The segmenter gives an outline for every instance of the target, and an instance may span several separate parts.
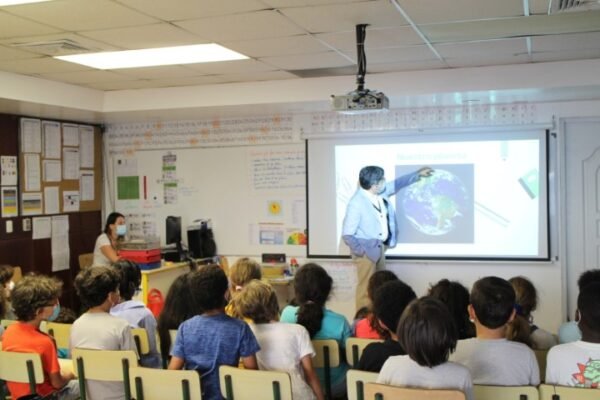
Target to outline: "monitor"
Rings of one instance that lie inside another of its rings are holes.
[[[181,217],[171,216],[166,217],[166,232],[165,243],[168,245],[175,244],[177,250],[178,256],[178,261],[184,258],[183,250],[181,242]]]

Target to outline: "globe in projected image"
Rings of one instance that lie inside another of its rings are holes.
[[[447,234],[456,228],[458,221],[464,214],[469,204],[469,198],[467,189],[461,180],[451,172],[441,169],[435,169],[434,173],[429,178],[423,178],[414,184],[407,187],[402,200],[405,216],[415,228],[424,234],[432,236],[438,236]]]

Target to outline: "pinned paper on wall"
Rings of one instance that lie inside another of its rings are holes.
[[[80,168],[94,168],[94,130],[92,126],[79,126],[80,140]]]
[[[41,153],[42,149],[41,142],[42,144],[41,135],[41,121],[37,119],[21,118],[21,133],[20,137],[21,151],[23,153]]]
[[[43,160],[43,182],[60,182],[62,177],[61,168],[61,160]]]
[[[17,197],[17,187],[16,186],[12,187],[1,187],[1,196],[2,218],[14,217],[18,216]]]
[[[51,241],[52,265],[52,272],[70,269],[69,268],[70,252],[68,232],[69,234],[69,221],[68,216],[64,215],[52,216]]]
[[[53,121],[42,121],[43,154],[44,158],[57,159],[61,158],[61,138],[60,123]]]
[[[72,124],[68,124],[64,123],[66,124],[62,124],[63,132],[63,146],[70,146],[79,147],[79,129],[78,125]]]
[[[94,177],[94,170],[85,171],[81,170],[80,183],[81,201],[89,201],[94,200],[95,196]]]
[[[64,180],[79,180],[79,163],[80,165],[79,156],[79,149],[75,148],[63,148],[63,169],[62,174]]]
[[[45,214],[57,214],[60,212],[59,207],[59,188],[56,186],[48,186],[44,188],[44,210]]]
[[[1,180],[0,184],[3,186],[13,186],[17,185],[17,180],[18,176],[17,171],[17,156],[0,156],[0,164]]]
[[[42,193],[39,192],[35,193],[22,193],[21,198],[21,210],[23,216],[35,215],[39,215],[43,213],[42,206]]]
[[[40,158],[39,154],[24,154],[25,184],[25,191],[39,191],[40,189],[41,172],[40,169]]]
[[[63,212],[74,212],[79,211],[80,207],[80,195],[79,191],[63,191]]]
[[[37,239],[47,239],[51,238],[52,229],[51,228],[51,217],[37,217],[32,219],[32,226],[33,224],[32,233],[32,239],[36,240]]]

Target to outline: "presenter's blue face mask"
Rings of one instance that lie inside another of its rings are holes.
[[[53,313],[46,319],[51,322],[56,320],[58,317],[61,309],[60,304],[56,304],[53,309]]]
[[[127,232],[127,226],[123,224],[124,225],[118,225],[116,226],[116,230],[117,236],[125,236]]]

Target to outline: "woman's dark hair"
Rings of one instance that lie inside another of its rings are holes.
[[[137,264],[128,260],[120,260],[112,264],[114,268],[120,271],[121,275],[121,280],[119,288],[121,297],[125,300],[131,300],[136,291],[140,287],[141,281],[141,270]]]
[[[0,285],[5,286],[12,278],[14,274],[14,267],[13,267],[9,265],[0,265]]]
[[[458,331],[459,339],[463,339],[470,338],[475,336],[475,329],[474,325],[470,320],[468,312],[468,306],[470,302],[469,293],[467,289],[463,285],[456,281],[450,281],[447,279],[442,279],[434,285],[429,288],[428,295],[436,298],[446,305],[450,312],[456,325]]]
[[[299,306],[297,313],[297,323],[305,327],[309,333],[311,339],[321,328],[322,321],[324,314],[324,308],[332,287],[333,280],[320,265],[313,263],[308,263],[298,269],[294,281],[296,302]]]
[[[83,269],[79,272],[74,281],[74,286],[84,308],[87,309],[98,306],[104,303],[111,292],[115,292],[119,287],[121,280],[121,275],[119,271],[110,266],[97,266]]]
[[[430,296],[426,296],[411,302],[407,307],[401,317],[398,327],[397,334],[399,338],[399,342],[410,358],[422,366],[433,367],[445,363],[448,359],[450,354],[455,350],[458,336],[455,324],[446,306],[439,300]]]
[[[493,276],[478,279],[473,286],[470,297],[470,301],[479,322],[484,326],[490,329],[496,329],[508,323],[514,309],[515,301],[515,292],[511,284],[504,279]]]
[[[189,280],[191,295],[196,305],[204,311],[212,310],[224,307],[226,303],[225,297],[229,284],[227,277],[223,270],[217,264],[208,264],[210,265],[200,266],[197,270],[190,273]]]
[[[27,275],[14,286],[11,297],[13,309],[19,321],[30,321],[35,319],[38,310],[51,304],[61,296],[62,282],[55,278],[42,275]]]
[[[191,293],[189,287],[189,278],[190,272],[177,277],[171,285],[165,299],[163,308],[157,320],[157,330],[160,341],[160,349],[163,360],[168,360],[171,346],[171,338],[169,330],[176,330],[182,322],[203,311],[198,310],[191,301]]]
[[[115,224],[117,219],[120,217],[125,218],[123,214],[117,212],[113,212],[108,215],[103,232],[108,235],[109,235],[110,238],[110,225]]]
[[[395,281],[399,280],[395,273],[391,271],[387,270],[381,270],[373,273],[368,281],[367,290],[367,295],[371,302],[370,313],[367,317],[371,328],[381,336],[379,337],[385,338],[389,337],[388,331],[381,327],[379,323],[377,318],[374,317],[373,312],[373,304],[374,295],[379,288],[386,282]],[[389,329],[395,330],[395,327]]]
[[[597,336],[600,332],[600,282],[594,282],[584,286],[578,296],[577,305],[580,315],[580,325],[584,336],[583,340],[586,340],[585,335],[590,334]]]
[[[396,332],[398,326],[398,322],[403,312],[409,303],[417,297],[412,288],[400,280],[396,279],[395,281],[389,281],[385,283],[375,292],[373,300],[373,308],[374,316],[382,322],[391,332]]]
[[[522,276],[519,276],[508,279],[515,292],[516,300],[515,305],[516,313],[515,317],[508,326],[506,333],[507,339],[523,343],[529,346],[532,346],[531,337],[532,329],[530,322],[532,321],[531,312],[535,310],[537,306],[537,292],[534,285],[526,278]]]

